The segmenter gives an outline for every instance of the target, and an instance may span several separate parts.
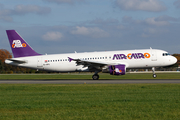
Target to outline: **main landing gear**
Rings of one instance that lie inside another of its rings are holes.
[[[101,71],[97,70],[96,70],[94,75],[92,77],[93,80],[98,80],[99,79],[99,75],[97,74]]]
[[[99,76],[96,72],[92,77],[93,80],[98,80],[99,78]]]
[[[152,67],[153,77],[154,78],[158,77],[157,76],[155,73],[155,67]]]

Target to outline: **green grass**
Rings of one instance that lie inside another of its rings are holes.
[[[135,119],[141,119],[172,120],[176,120],[180,119],[180,84],[83,84],[73,85],[59,84],[55,85],[55,84],[50,85],[44,84],[45,85],[39,84],[35,85],[27,84],[0,84],[0,119],[13,120],[11,119],[20,120],[32,120],[45,119],[52,120],[56,119],[63,120],[89,120],[100,119],[104,120]]]
[[[1,80],[18,79],[18,80],[23,79],[48,79],[46,80],[52,79],[50,80],[54,79],[56,80],[59,79],[92,79],[92,75],[95,73],[89,74],[91,73],[85,74],[75,74],[71,73],[73,74],[5,74],[1,75],[0,73],[0,78]],[[152,76],[152,73],[142,73],[132,74],[128,74],[120,76],[115,76],[107,74],[100,73],[100,78],[98,79],[154,79]],[[157,73],[157,78],[154,78],[157,79],[180,79],[180,73],[176,72],[178,73]]]

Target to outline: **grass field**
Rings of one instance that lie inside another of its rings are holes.
[[[95,120],[103,119],[101,120],[138,119],[169,120],[176,120],[180,119],[180,84],[116,84],[92,84],[70,85],[60,84],[54,85],[47,85],[16,84],[0,84],[0,120],[10,120],[14,119],[19,120],[36,120],[43,119],[52,120],[56,119],[63,120],[71,120],[69,119],[78,120]]]
[[[65,73],[67,74],[0,74],[0,78],[1,80],[16,79],[14,80],[19,79],[17,80],[24,79],[48,79],[46,80],[50,79],[52,80],[55,79],[92,79],[92,75],[95,73],[89,74],[91,73],[85,74],[86,73],[77,74],[79,73],[73,74],[74,73],[69,74]],[[180,73],[178,72],[176,73],[157,73],[157,78],[153,78],[152,75],[152,73],[142,73],[132,74],[128,74],[121,76],[115,76],[107,74],[101,73],[99,74],[100,76],[99,80],[100,79],[180,79]]]

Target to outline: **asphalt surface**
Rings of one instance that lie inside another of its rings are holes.
[[[133,84],[148,83],[175,83],[173,84],[177,83],[180,83],[180,79],[174,80],[157,80],[154,79],[150,80],[0,80],[0,84]]]

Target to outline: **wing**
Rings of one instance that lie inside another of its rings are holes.
[[[109,65],[115,65],[115,62],[114,64],[110,63],[112,64],[106,62],[94,61],[89,60],[75,59],[68,57],[69,61],[69,62],[74,61],[76,61],[76,64],[79,65],[83,65],[85,67],[89,67],[87,68],[91,71],[102,71],[102,69],[104,69],[108,68]]]

